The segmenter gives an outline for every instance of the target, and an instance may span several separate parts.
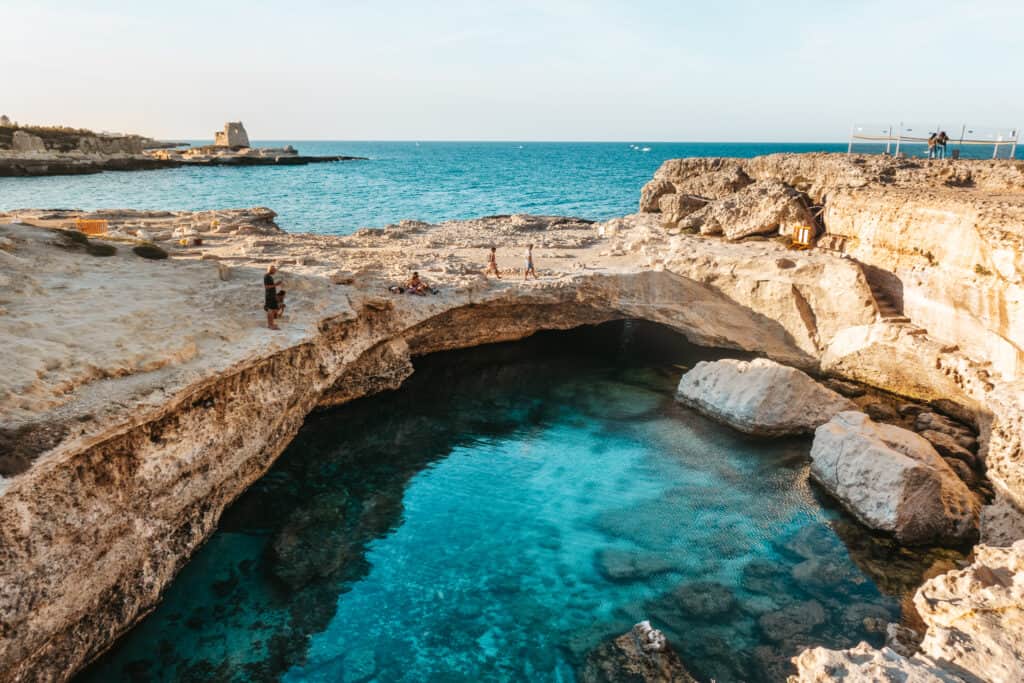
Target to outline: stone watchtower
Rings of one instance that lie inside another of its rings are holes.
[[[229,122],[224,125],[224,130],[215,132],[215,146],[224,147],[249,147],[250,145],[248,136],[242,122]]]

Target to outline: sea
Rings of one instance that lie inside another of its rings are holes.
[[[778,152],[846,152],[847,143],[602,142],[408,142],[259,140],[253,145],[278,147],[291,143],[301,154],[361,156],[368,160],[279,167],[187,168],[32,178],[0,178],[0,211],[34,208],[201,210],[266,206],[279,213],[278,224],[287,231],[347,235],[362,227],[381,227],[407,218],[432,222],[500,214],[523,213],[576,216],[597,221],[636,212],[641,188],[667,158],[715,156],[749,157]]]

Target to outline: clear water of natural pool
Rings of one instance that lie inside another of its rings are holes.
[[[613,324],[421,359],[413,377],[400,390],[313,415],[273,469],[227,511],[217,532],[182,571],[156,610],[79,681],[573,681],[591,649],[646,618],[665,631],[691,671],[703,681],[782,681],[790,657],[807,645],[851,646],[862,640],[881,645],[880,624],[900,619],[900,599],[914,588],[931,562],[952,553],[938,549],[911,552],[867,534],[808,482],[809,439],[756,441],[703,418],[672,400],[682,366],[716,355],[646,323]]]

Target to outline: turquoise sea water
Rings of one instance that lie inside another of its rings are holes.
[[[572,681],[593,647],[646,618],[665,630],[691,670],[704,681],[783,681],[790,657],[806,645],[850,646],[863,639],[880,645],[879,624],[900,619],[899,598],[914,588],[926,566],[945,551],[908,552],[867,534],[808,484],[809,439],[754,441],[683,408],[672,399],[682,365],[717,356],[647,324],[620,323],[422,359],[403,389],[313,415],[273,469],[227,511],[217,532],[183,570],[156,611],[79,680],[93,683],[123,681]]]
[[[571,215],[600,220],[637,211],[640,189],[665,159],[696,156],[754,156],[773,152],[845,151],[845,144],[715,143],[635,143],[651,151],[632,150],[631,143],[373,142],[259,141],[252,143],[269,146],[292,144],[303,154],[365,156],[370,161],[318,164],[296,167],[185,168],[140,172],[109,172],[95,175],[34,178],[0,178],[0,211],[21,208],[126,208],[165,210],[197,210],[264,205],[280,213],[279,224],[289,231],[347,234],[360,227],[378,227],[404,219],[435,221],[512,213]]]

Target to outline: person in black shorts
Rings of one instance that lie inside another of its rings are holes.
[[[275,322],[279,312],[278,298],[276,289],[283,281],[275,281],[273,276],[277,271],[275,265],[270,265],[263,279],[265,294],[265,303],[264,307],[267,317],[268,329],[279,329]]]

